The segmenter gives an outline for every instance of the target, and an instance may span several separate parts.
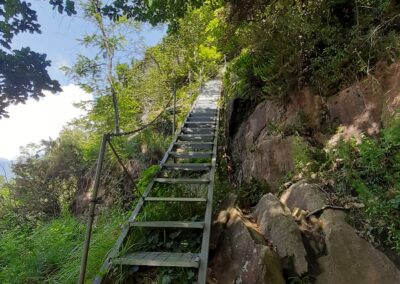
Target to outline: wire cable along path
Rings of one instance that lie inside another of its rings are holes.
[[[221,81],[217,79],[206,82],[199,95],[160,163],[160,167],[154,178],[150,181],[123,229],[114,246],[110,251],[101,268],[100,273],[93,283],[102,283],[106,274],[114,266],[129,266],[134,267],[141,266],[187,268],[197,270],[197,283],[202,284],[206,283],[212,210],[212,203],[217,153],[217,142],[219,119],[219,113],[218,102],[221,91]],[[159,246],[159,250],[134,251],[124,250],[125,244],[134,231],[146,229],[173,230],[175,236],[191,230],[193,238],[199,241],[198,249],[195,249],[186,242],[178,242],[179,247],[172,250],[167,246]],[[184,220],[175,220],[177,216],[165,216],[158,220],[149,220],[143,212],[148,208],[154,206],[158,208],[172,208],[172,204],[180,205],[187,204],[189,209],[181,213],[196,214],[193,216],[185,217]],[[193,213],[196,206],[201,210],[202,214]]]

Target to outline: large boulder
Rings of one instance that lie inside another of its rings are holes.
[[[296,125],[299,123],[299,119],[302,119],[301,123],[304,123],[306,128],[312,128],[313,131],[320,131],[323,109],[323,102],[322,97],[317,95],[313,95],[310,88],[306,87],[289,94],[289,101],[286,106],[285,121],[285,125]]]
[[[292,155],[293,149],[293,141],[291,137],[268,136],[263,140],[256,144],[252,150],[243,160],[241,164],[241,170],[242,180],[249,182],[253,178],[266,181],[270,185],[273,190],[277,182],[286,174],[294,169],[294,164]]]
[[[400,65],[398,62],[392,64],[388,66],[385,62],[380,62],[377,66],[378,81],[379,80],[383,88],[381,96],[385,103],[382,110],[382,116],[381,118],[383,125],[387,125],[390,121],[393,116],[398,110],[400,107],[400,79],[399,81],[400,73]]]
[[[302,180],[290,186],[281,196],[280,201],[285,205],[292,210],[295,208],[299,208],[303,210],[310,211],[310,212],[321,208],[326,204],[326,199],[324,195],[318,188],[318,184],[311,184],[306,182]]]
[[[226,228],[226,225],[229,219],[229,215],[232,208],[234,207],[237,197],[234,193],[229,193],[221,202],[218,206],[217,210],[213,217],[213,221],[211,230],[210,243],[210,250],[215,250],[220,243],[220,239]]]
[[[400,272],[389,258],[365,240],[358,236],[354,228],[345,221],[346,213],[340,210],[325,209],[318,219],[314,216],[311,217],[317,221],[318,226],[311,231],[303,230],[303,235],[308,236],[318,243],[323,240],[316,239],[315,236],[321,236],[315,230],[321,233],[323,237],[324,251],[323,255],[315,254],[316,259],[313,259],[313,266],[317,266],[318,274],[314,275],[317,283],[326,284],[373,284],[377,283],[388,284],[400,283]],[[298,208],[309,211],[320,209],[327,204],[327,200],[324,194],[319,189],[319,184],[311,184],[304,181],[301,181],[294,184],[282,194],[280,201],[291,209]]]
[[[306,259],[306,251],[304,247],[301,234],[299,228],[293,218],[292,218],[290,210],[283,205],[273,194],[266,194],[261,199],[258,204],[254,213],[254,216],[261,231],[273,244],[275,246],[280,257],[284,260],[286,268],[293,271],[298,275],[302,275],[308,271],[308,263]]]
[[[227,283],[260,284],[281,284],[285,283],[283,276],[282,269],[279,257],[271,248],[267,246],[263,237],[257,231],[250,222],[246,222],[238,210],[234,208],[230,208],[222,215],[225,216],[219,220],[225,223],[225,228],[220,237],[218,245],[213,253],[210,263],[210,283],[219,283],[223,284]]]
[[[316,284],[335,284],[339,283],[348,284],[391,284],[400,283],[400,272],[389,258],[366,241],[358,236],[353,228],[345,220],[346,213],[340,211],[328,209],[324,211],[320,218],[323,225],[323,232],[325,236],[325,240],[327,255],[319,258],[318,261],[320,272],[316,280]]]
[[[277,188],[278,181],[294,169],[294,159],[293,155],[295,146],[292,134],[303,129],[312,129],[312,131],[319,131],[320,127],[320,114],[322,107],[322,101],[320,97],[312,95],[308,89],[305,89],[289,96],[289,102],[286,104],[276,99],[268,99],[258,105],[249,115],[245,120],[238,109],[233,110],[232,103],[228,104],[227,112],[225,117],[229,124],[226,128],[230,131],[227,135],[230,139],[230,150],[234,164],[236,167],[236,176],[239,181],[249,182],[253,178],[263,180],[268,183],[273,191]],[[243,119],[239,124],[238,117]]]

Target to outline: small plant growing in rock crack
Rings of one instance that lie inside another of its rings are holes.
[[[310,284],[312,283],[308,275],[304,275],[306,276],[301,276],[289,277],[288,281],[289,281],[290,284]]]
[[[250,182],[246,183],[242,183],[237,189],[238,198],[237,198],[239,206],[242,208],[249,208],[256,205],[263,195],[269,192],[270,192],[270,188],[268,184],[266,182],[254,179],[253,178]]]
[[[184,283],[194,283],[196,279],[196,274],[193,270],[185,269],[177,269],[165,268],[160,270],[160,275],[157,280],[157,283],[161,284]]]

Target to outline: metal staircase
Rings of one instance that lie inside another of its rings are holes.
[[[216,162],[219,109],[217,104],[220,94],[221,80],[211,80],[205,84],[173,141],[170,145],[160,164],[160,168],[155,177],[149,183],[142,196],[129,218],[114,246],[108,255],[101,269],[101,275],[96,278],[93,283],[102,283],[104,277],[113,265],[167,267],[180,267],[198,269],[197,282],[201,284],[206,284],[210,233],[212,213],[212,203]],[[121,249],[132,231],[145,228],[156,229],[195,230],[201,239],[201,247],[198,252],[140,251],[121,253]],[[201,220],[190,221],[162,220],[141,220],[139,216],[145,207],[151,206],[156,203],[169,206],[173,203],[188,204],[204,204],[204,211]],[[186,187],[188,192],[196,192],[196,188],[203,187],[202,195],[176,196],[171,196],[173,187]]]

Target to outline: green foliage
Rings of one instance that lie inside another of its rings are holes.
[[[196,281],[196,275],[197,273],[193,269],[187,270],[189,269],[181,269],[180,271],[176,271],[176,269],[165,268],[163,269],[159,269],[161,270],[158,277],[157,276],[157,281],[156,283],[164,284],[181,283],[191,283]]]
[[[390,247],[400,253],[400,210],[400,156],[399,152],[400,140],[400,120],[396,118],[388,128],[383,130],[379,137],[375,138],[363,137],[360,143],[353,141],[346,142],[342,141],[338,146],[330,151],[328,156],[329,160],[324,166],[328,176],[334,178],[336,182],[337,193],[342,196],[347,195],[352,195],[357,197],[359,201],[365,204],[364,215],[368,224],[367,228],[362,228],[362,230],[367,230],[367,234],[375,237],[375,242],[381,245],[385,245]]]
[[[200,0],[162,0],[164,1],[157,0],[155,1],[128,1],[114,1],[104,6],[102,10],[104,14],[114,19],[117,19],[123,15],[136,20],[150,23],[154,25],[161,23],[170,23],[170,30],[176,30],[179,25],[178,20],[183,17],[189,9],[199,7],[205,2]]]
[[[66,215],[48,222],[40,223],[33,229],[25,226],[16,228],[10,227],[4,231],[0,231],[0,236],[2,240],[2,244],[0,247],[0,283],[74,283],[78,277],[80,260],[85,228],[85,223],[70,215]],[[105,256],[114,243],[114,241],[120,231],[120,223],[127,217],[121,212],[115,210],[107,213],[105,212],[98,216],[93,232],[88,264],[87,277],[89,279],[93,278],[101,264]]]
[[[209,76],[214,76],[218,70],[218,65],[222,57],[221,53],[216,49],[215,26],[215,14],[208,4],[199,9],[195,9],[187,13],[183,19],[179,20],[182,24],[179,30],[166,36],[161,43],[146,50],[143,60],[129,62],[117,62],[118,55],[123,55],[126,48],[121,49],[121,44],[125,47],[130,43],[129,38],[122,36],[129,31],[134,33],[138,28],[131,22],[122,17],[116,22],[111,22],[104,20],[104,29],[108,36],[105,38],[100,35],[89,35],[81,40],[82,44],[95,46],[99,48],[100,53],[91,58],[79,56],[74,66],[70,68],[65,67],[64,70],[86,90],[98,95],[94,102],[89,102],[81,107],[89,110],[89,115],[77,122],[81,127],[90,128],[99,134],[113,131],[115,116],[111,111],[113,107],[113,99],[109,96],[102,96],[110,93],[109,84],[105,84],[106,78],[109,82],[110,69],[106,72],[104,66],[108,64],[102,55],[105,50],[105,43],[112,47],[112,53],[116,53],[112,73],[112,86],[118,101],[120,125],[122,130],[129,131],[149,122],[160,114],[166,107],[171,98],[174,88],[177,92],[177,105],[180,117],[184,115],[194,99],[201,80]],[[163,121],[171,123],[171,110],[161,117]]]
[[[250,100],[253,95],[254,87],[260,84],[260,82],[256,82],[256,79],[253,73],[254,69],[255,59],[249,51],[245,49],[243,49],[240,54],[231,61],[227,68],[224,78],[224,84],[226,87],[227,93],[232,97],[239,96]]]
[[[46,54],[41,54],[31,51],[29,47],[25,47],[20,50],[14,50],[12,53],[8,53],[0,49],[0,75],[2,79],[0,85],[0,117],[8,117],[7,112],[4,110],[11,104],[15,104],[25,102],[30,97],[31,97],[37,100],[44,96],[43,91],[46,90],[53,92],[61,91],[60,84],[56,81],[51,79],[46,68],[50,66],[50,61],[46,60]]]
[[[328,97],[360,77],[371,73],[379,60],[394,62],[399,58],[400,50],[397,27],[399,5],[393,1],[367,0],[343,1],[339,0],[311,1],[295,1],[283,0],[270,2],[242,0],[238,2],[230,0],[220,17],[223,24],[219,25],[225,32],[225,39],[218,48],[226,51],[232,59],[224,76],[229,96],[238,96],[253,100],[260,99],[266,96],[285,96],[289,92],[306,85],[311,86],[317,93]],[[228,50],[224,46],[232,46]]]
[[[298,276],[294,277],[289,277],[289,279],[288,279],[290,284],[309,284],[313,282],[311,281],[309,276],[303,276],[301,277]]]
[[[137,190],[142,194],[143,194],[149,182],[155,175],[159,170],[161,168],[157,165],[154,165],[147,168],[147,169],[143,171],[139,180],[137,184]]]
[[[51,62],[46,59],[46,55],[31,51],[29,47],[24,47],[19,50],[12,50],[11,45],[13,37],[22,32],[40,33],[40,25],[38,22],[36,11],[31,9],[31,4],[25,1],[17,0],[0,1],[0,33],[2,36],[0,40],[0,75],[1,79],[0,86],[0,117],[8,117],[7,113],[5,109],[11,104],[25,103],[30,97],[37,100],[44,96],[43,91],[46,90],[53,92],[61,91],[60,84],[56,81],[51,79],[47,71]],[[49,3],[61,13],[65,11],[68,15],[75,14],[74,3],[70,0],[50,0]]]
[[[238,194],[237,200],[241,208],[249,208],[255,206],[264,194],[265,194],[271,191],[270,190],[269,186],[265,182],[254,179],[247,183],[242,183],[237,189],[237,196]]]
[[[292,147],[295,170],[294,173],[297,174],[307,175],[310,178],[310,174],[315,173],[319,170],[319,163],[326,159],[323,153],[318,149],[311,146],[305,139],[300,136],[294,136],[292,142]]]
[[[92,0],[85,2],[81,2],[81,7],[85,20],[94,24],[96,28],[96,32],[86,35],[78,41],[85,47],[91,47],[98,51],[91,59],[82,55],[78,55],[76,62],[72,67],[63,67],[64,72],[76,81],[85,90],[92,93],[98,97],[108,95],[111,100],[111,105],[113,109],[113,129],[116,133],[120,133],[120,119],[117,91],[117,84],[114,79],[116,71],[115,61],[117,57],[128,44],[127,38],[124,34],[132,34],[140,28],[138,24],[123,17],[119,18],[114,21],[110,21],[101,13],[101,7],[103,4],[101,0]]]
[[[32,217],[46,217],[59,215],[62,211],[66,211],[76,196],[77,190],[88,185],[88,181],[84,174],[89,166],[84,162],[82,152],[80,148],[80,143],[85,137],[84,133],[71,131],[66,129],[57,140],[42,141],[39,145],[30,144],[24,150],[22,155],[13,166],[13,170],[16,176],[15,181],[10,187],[14,199],[18,204],[16,206],[21,215]]]

